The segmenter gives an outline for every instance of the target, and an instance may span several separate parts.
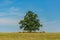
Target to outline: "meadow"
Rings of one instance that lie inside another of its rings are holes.
[[[0,40],[60,40],[60,33],[0,33]]]

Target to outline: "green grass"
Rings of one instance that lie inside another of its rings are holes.
[[[0,33],[0,40],[60,40],[60,33]]]

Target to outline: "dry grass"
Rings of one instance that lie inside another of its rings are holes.
[[[60,33],[0,33],[0,40],[60,40]]]

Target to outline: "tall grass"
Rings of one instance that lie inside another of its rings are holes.
[[[0,33],[0,40],[60,40],[60,33]]]

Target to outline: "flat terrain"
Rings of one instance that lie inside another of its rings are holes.
[[[60,40],[60,33],[0,33],[0,40]]]

